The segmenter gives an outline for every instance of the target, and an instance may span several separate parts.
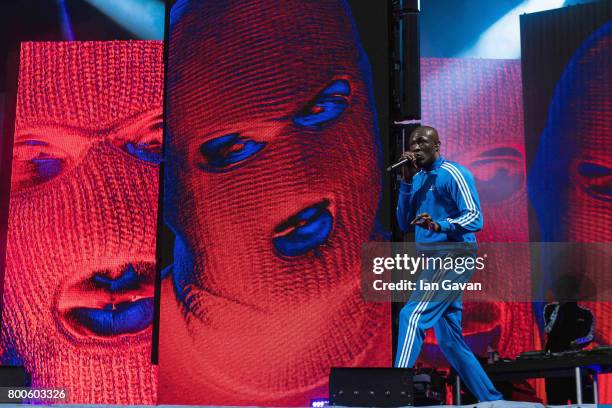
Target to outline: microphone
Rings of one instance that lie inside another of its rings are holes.
[[[388,167],[386,168],[387,172],[389,172],[399,167],[400,167],[410,161],[410,159],[409,158],[405,158]]]

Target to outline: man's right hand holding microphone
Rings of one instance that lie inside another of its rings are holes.
[[[402,166],[402,174],[404,182],[408,183],[412,183],[413,176],[419,171],[419,167],[417,166],[415,154],[409,151],[406,151],[401,155],[400,160],[408,159],[408,162]],[[440,227],[437,223],[433,221],[430,215],[426,213],[420,213],[411,221],[411,225],[415,225],[426,229],[438,232],[440,231]]]
[[[409,151],[406,151],[401,155],[400,160],[408,159],[408,162],[402,166],[402,172],[403,180],[408,183],[412,183],[412,179],[415,174],[419,171],[419,169],[416,163],[416,158],[415,154]]]

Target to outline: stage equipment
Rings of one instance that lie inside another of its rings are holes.
[[[313,408],[321,408],[329,406],[329,399],[327,398],[317,398],[315,399],[311,399],[310,403],[310,407]]]
[[[393,56],[394,62],[393,79],[395,102],[392,116],[395,121],[420,120],[421,115],[420,72],[419,17],[419,2],[415,0],[399,0],[394,3],[393,42]]]
[[[332,368],[330,374],[329,385],[330,405],[351,406],[371,406],[386,407],[409,406],[413,405],[414,398],[413,389],[413,373],[412,369],[380,368]]]
[[[392,96],[390,115],[392,122],[389,146],[389,157],[395,161],[406,149],[409,134],[420,125],[421,113],[420,45],[419,32],[419,24],[420,0],[393,0],[391,40],[392,65],[391,74]],[[392,327],[393,349],[394,355],[397,348],[399,311],[402,305],[398,303],[392,303],[392,309],[393,323]],[[406,238],[399,228],[396,219],[392,217],[391,225],[392,241],[404,241]],[[395,199],[399,193],[401,175],[397,174],[390,174],[390,183]],[[395,200],[392,198],[390,211],[393,215],[395,211]]]
[[[393,170],[406,164],[409,160],[410,159],[406,158],[401,160],[388,167],[386,169],[388,172]]]
[[[493,382],[512,380],[558,376],[574,376],[577,393],[577,404],[582,405],[582,377],[590,374],[593,378],[593,403],[598,404],[597,383],[599,374],[612,372],[612,347],[602,347],[591,350],[583,350],[572,353],[564,353],[560,355],[555,355],[538,352],[523,352],[516,361],[502,361],[497,363],[483,365],[484,370]]]
[[[446,376],[434,368],[420,368],[415,372],[413,377],[414,399],[414,404],[417,406],[442,405],[446,403]]]

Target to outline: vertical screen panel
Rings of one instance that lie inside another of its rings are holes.
[[[32,388],[67,387],[70,403],[153,404],[156,399],[156,379],[150,356],[155,272],[155,248],[162,113],[163,67],[161,42],[119,42],[23,43],[21,49],[13,155],[3,314],[0,344],[2,364],[25,365]]]
[[[385,239],[379,223],[382,195],[381,148],[370,60],[362,45],[349,5],[341,0],[305,1],[233,0],[220,2],[179,0],[171,10],[167,86],[167,118],[164,219],[175,235],[174,260],[162,285],[159,356],[160,402],[231,405],[307,405],[311,397],[326,396],[329,370],[332,366],[390,366],[391,342],[389,304],[364,303],[360,294],[360,246],[367,241]]]
[[[422,122],[438,129],[442,144],[442,154],[447,158],[465,165],[474,175],[483,210],[484,229],[476,235],[479,242],[529,242],[526,192],[520,60],[448,59],[423,58],[421,62],[422,82]],[[537,348],[537,339],[534,335],[535,322],[530,303],[500,302],[466,303],[464,307],[463,324],[466,341],[477,356],[485,357],[489,346],[499,351],[501,356],[514,358],[521,352]],[[489,262],[500,263],[494,268],[508,272],[501,276],[474,276],[479,281],[497,280],[490,286],[507,285],[530,278],[530,263],[528,259],[520,260],[510,258],[511,251],[504,251],[498,245],[499,253],[489,254]],[[421,358],[424,362],[435,366],[448,365],[436,345],[433,333],[428,333]]]
[[[530,233],[532,238],[547,242],[612,242],[612,191],[610,187],[612,152],[612,64],[612,2],[602,1],[552,11],[525,15],[521,19],[523,82],[525,93],[525,129],[529,171],[528,188],[532,219]],[[594,316],[594,337],[591,346],[608,345],[612,343],[612,304],[608,301],[611,276],[606,254],[592,252],[577,261],[578,268],[551,268],[545,256],[541,258],[544,285],[538,288],[540,295],[557,300],[577,299],[581,306],[589,308]],[[600,380],[600,403],[612,402],[610,376],[603,376]],[[582,294],[576,299],[576,293]]]

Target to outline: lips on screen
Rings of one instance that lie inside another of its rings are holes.
[[[25,365],[34,387],[70,387],[70,403],[155,403],[156,379],[150,360],[155,270],[155,252],[158,175],[162,139],[162,42],[127,42],[25,43],[21,47],[19,81],[13,154],[3,321],[0,343],[2,361]],[[113,384],[135,374],[137,379],[113,390]]]
[[[390,362],[390,334],[388,305],[365,304],[359,296],[360,244],[382,236],[377,221],[381,193],[380,146],[370,69],[346,2],[338,0],[316,2],[232,1],[226,7],[179,1],[172,11],[168,63],[168,107],[166,147],[170,158],[165,178],[164,218],[176,236],[170,290],[163,290],[160,329],[160,402],[185,402],[175,386],[178,382],[208,387],[200,402],[304,405],[313,392],[324,392],[330,365],[384,365]],[[181,314],[172,314],[173,306],[165,300],[177,299]],[[207,52],[201,59],[187,50],[206,48]],[[230,26],[242,26],[239,36]],[[189,370],[191,378],[180,373]]]

